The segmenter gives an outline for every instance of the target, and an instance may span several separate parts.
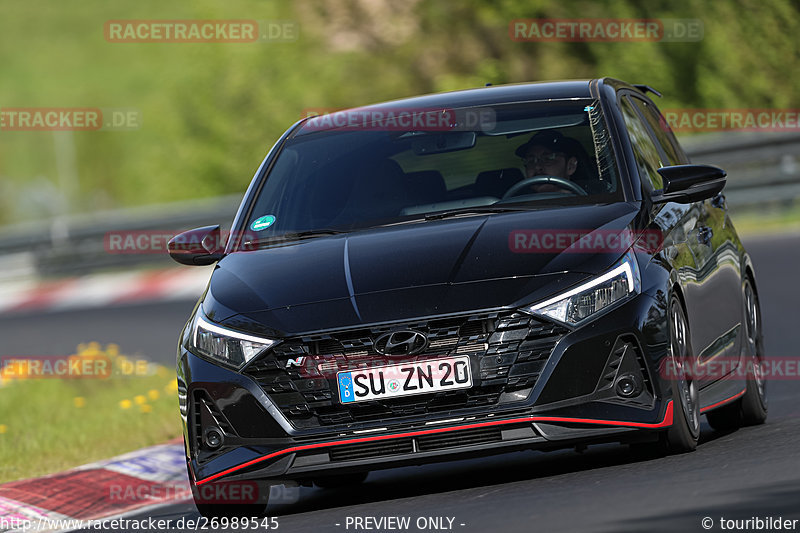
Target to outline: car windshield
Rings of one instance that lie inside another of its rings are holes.
[[[376,111],[365,108],[310,119],[288,140],[249,208],[246,231],[251,232],[250,242],[295,239],[402,223],[423,223],[433,219],[566,205],[607,203],[623,200],[623,193],[598,101],[573,99],[565,101],[454,109]]]

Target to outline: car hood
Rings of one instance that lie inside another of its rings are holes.
[[[638,204],[619,203],[604,205],[565,207],[532,211],[463,217],[385,227],[339,235],[319,237],[250,251],[231,253],[220,261],[214,271],[202,307],[210,319],[238,329],[279,336],[383,322],[529,304],[559,292],[612,266],[625,250],[581,250],[526,247],[518,234],[557,235],[573,232],[609,235],[629,230],[638,212]]]

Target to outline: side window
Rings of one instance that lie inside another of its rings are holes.
[[[663,188],[663,180],[656,170],[663,166],[660,154],[648,131],[646,126],[626,96],[620,100],[620,108],[624,118],[638,168],[640,177],[645,185],[651,190],[658,190]]]
[[[668,165],[675,165],[682,164],[687,160],[683,151],[675,138],[670,126],[654,105],[639,98],[630,98],[633,102],[647,122],[666,155],[668,160]]]

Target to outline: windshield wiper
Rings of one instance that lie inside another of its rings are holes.
[[[500,213],[507,212],[517,212],[530,210],[530,208],[516,207],[498,207],[486,206],[484,207],[480,207],[462,208],[427,214],[424,216],[425,220],[436,220],[464,215]]]
[[[313,229],[311,230],[305,230],[297,232],[289,232],[282,234],[269,237],[262,239],[258,239],[245,242],[242,246],[256,246],[266,244],[296,240],[300,240],[325,235],[334,235],[346,233],[348,231],[329,229]]]

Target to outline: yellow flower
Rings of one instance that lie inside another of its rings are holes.
[[[152,407],[148,404],[144,404],[140,405],[140,412],[145,413],[149,413],[152,411]]]
[[[2,434],[6,433],[8,428],[7,427],[5,424],[0,424],[0,434]]]
[[[119,407],[122,409],[128,409],[132,406],[132,402],[130,400],[126,399],[119,402]]]
[[[148,391],[148,395],[149,399],[154,401],[158,399],[160,395],[158,391],[159,390],[152,389]]]
[[[134,402],[138,405],[142,405],[146,403],[147,402],[147,398],[143,395],[138,395],[134,397]]]
[[[81,408],[85,406],[86,404],[86,400],[84,397],[78,396],[73,399],[74,406],[77,408]]]
[[[82,344],[78,346],[77,354],[76,355],[80,356],[84,356],[88,355],[91,356],[104,355],[100,343],[93,341],[86,344]]]

